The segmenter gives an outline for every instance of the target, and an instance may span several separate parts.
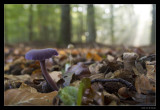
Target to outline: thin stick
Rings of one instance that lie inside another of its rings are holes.
[[[135,87],[129,82],[123,79],[119,78],[117,79],[97,79],[91,80],[91,84],[95,82],[119,82],[125,85],[131,90],[132,90],[136,91]]]

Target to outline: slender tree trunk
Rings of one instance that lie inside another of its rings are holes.
[[[32,41],[33,39],[33,6],[34,5],[30,4],[29,11],[29,26],[28,24],[29,32],[29,41]]]
[[[60,45],[64,45],[62,46],[67,45],[71,42],[71,24],[70,9],[70,5],[68,4],[63,4],[65,5],[61,5],[61,21],[60,34],[59,41]]]
[[[152,20],[151,33],[151,44],[155,44],[156,40],[156,4],[153,4],[152,7],[153,7],[152,12]]]
[[[110,15],[111,13],[110,21],[110,25],[111,33],[110,31],[111,35],[111,41],[113,46],[114,42],[114,8],[112,3],[110,6]]]
[[[94,18],[95,20],[94,13],[94,8],[93,4],[89,4],[87,8],[87,22],[89,35],[87,37],[87,42],[89,42],[94,43],[96,38],[96,32],[95,23]]]
[[[49,36],[50,34],[48,26],[49,19],[47,18],[49,18],[49,14],[48,10],[50,10],[50,5],[49,4],[45,4],[43,12],[44,17],[43,30],[43,35],[44,41],[49,41]]]
[[[79,12],[79,27],[78,25],[79,28],[77,30],[78,34],[77,32],[78,36],[78,41],[81,42],[82,42],[82,36],[84,32],[83,27],[83,16],[82,12]]]

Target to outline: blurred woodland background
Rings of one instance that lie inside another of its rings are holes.
[[[37,45],[51,45],[61,47],[68,45],[69,43],[78,44],[97,43],[107,45],[121,45],[123,44],[132,46],[136,46],[155,45],[156,37],[156,4],[62,4],[5,4],[4,7],[5,14],[4,17],[4,21],[5,45],[10,44],[17,44],[22,43],[32,45],[30,44]]]

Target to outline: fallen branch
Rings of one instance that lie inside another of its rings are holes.
[[[127,86],[125,87],[127,87],[131,90],[136,91],[135,87],[129,82],[123,79],[119,78],[117,79],[97,79],[91,80],[91,84],[95,82],[119,82],[125,85]]]

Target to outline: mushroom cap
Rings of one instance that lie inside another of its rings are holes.
[[[57,56],[58,54],[57,50],[50,48],[46,48],[48,49],[33,49],[29,51],[25,54],[25,58],[28,60],[43,60],[51,58],[53,56]]]

